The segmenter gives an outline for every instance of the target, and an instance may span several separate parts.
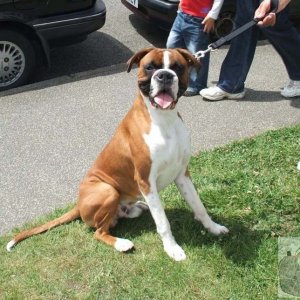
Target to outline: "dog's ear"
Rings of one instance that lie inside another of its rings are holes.
[[[132,56],[127,62],[127,72],[129,73],[131,70],[133,64],[139,64],[140,60],[147,54],[155,48],[144,48]]]
[[[200,61],[196,59],[196,58],[192,53],[185,49],[178,48],[174,49],[176,50],[185,58],[189,65],[195,67],[196,69],[200,69],[201,65]]]

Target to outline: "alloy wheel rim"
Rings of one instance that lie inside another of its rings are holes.
[[[0,87],[5,87],[10,85],[17,81],[23,73],[25,68],[25,56],[21,48],[17,45],[12,42],[8,41],[0,41]]]

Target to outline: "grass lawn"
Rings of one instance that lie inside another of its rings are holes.
[[[134,242],[136,250],[128,254],[122,254],[93,239],[93,231],[78,220],[45,233],[28,239],[17,245],[11,253],[7,253],[5,248],[7,243],[20,229],[16,229],[10,234],[0,238],[0,299],[174,299],[247,299],[277,299],[277,236],[300,236],[300,172],[295,168],[300,158],[300,125],[276,131],[270,131],[265,134],[202,153],[192,159],[190,166],[190,173],[205,205],[214,220],[227,226],[231,232],[226,236],[216,237],[204,231],[202,225],[194,221],[191,211],[181,198],[175,186],[171,186],[165,190],[161,194],[174,236],[185,251],[188,259],[182,262],[174,262],[165,254],[150,213],[146,213],[138,219],[121,220],[113,233],[118,236],[130,239]],[[38,220],[35,225],[58,216],[70,208],[68,207]],[[21,229],[32,227],[32,223]]]

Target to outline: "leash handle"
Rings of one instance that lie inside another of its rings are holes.
[[[256,19],[257,23],[260,21],[270,13],[277,13],[279,5],[279,0],[271,0],[270,6],[270,10],[264,17],[260,18],[254,18],[255,21]]]

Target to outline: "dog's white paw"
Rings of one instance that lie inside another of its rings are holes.
[[[169,256],[176,261],[181,261],[186,259],[186,256],[184,251],[180,246],[176,244],[171,246],[170,244],[164,246],[164,249]]]
[[[225,234],[229,233],[229,231],[226,227],[219,224],[213,222],[213,224],[207,228],[209,232],[215,235]]]
[[[134,245],[130,240],[119,238],[118,237],[114,245],[114,246],[117,251],[124,252],[128,251],[133,248],[134,248]]]

